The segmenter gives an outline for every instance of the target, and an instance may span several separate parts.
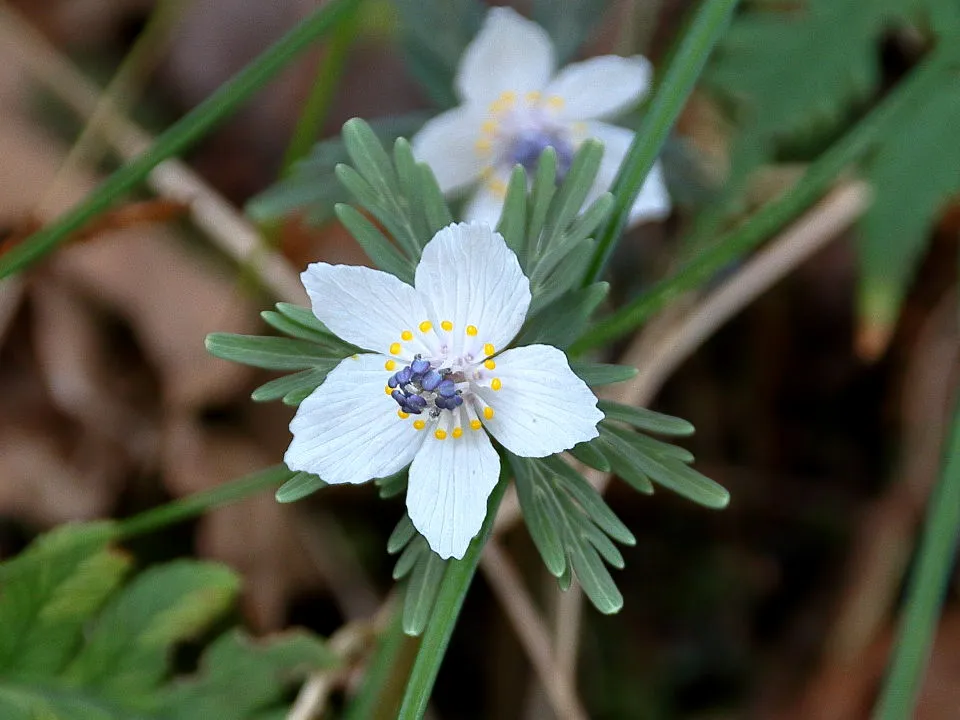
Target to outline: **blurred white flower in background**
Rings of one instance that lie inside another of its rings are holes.
[[[553,43],[544,29],[508,8],[490,9],[479,33],[462,54],[455,83],[463,104],[428,121],[412,141],[414,154],[432,167],[443,193],[451,195],[474,191],[464,211],[465,220],[485,222],[495,228],[500,216],[511,171],[517,163],[532,172],[542,151],[551,145],[557,152],[558,178],[562,179],[579,145],[588,138],[600,139],[605,149],[597,180],[586,200],[587,205],[610,186],[633,138],[633,132],[601,121],[634,106],[648,91],[652,70],[645,57],[601,56],[567,66],[556,73]],[[663,218],[670,213],[671,205],[658,161],[649,174],[631,211],[630,222]]]

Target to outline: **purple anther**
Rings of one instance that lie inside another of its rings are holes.
[[[430,368],[430,364],[429,362],[418,357],[411,363],[410,368],[414,374],[421,374],[426,373]]]
[[[387,386],[391,388],[397,388],[399,384],[395,374],[389,378],[387,382]]]
[[[391,396],[399,405],[403,406],[407,403],[408,399],[406,395],[399,389],[394,389],[391,394]]]
[[[413,372],[409,366],[407,366],[397,372],[394,376],[399,386],[405,385],[411,381],[413,374]]]
[[[455,396],[456,392],[456,385],[451,379],[445,379],[437,387],[437,392],[442,396],[449,398]]]
[[[448,400],[448,404],[451,410],[462,405],[464,401],[460,394],[456,394]]]
[[[442,396],[438,396],[434,400],[436,407],[442,410],[449,410],[454,407],[450,404],[450,399],[446,398]]]
[[[427,402],[422,396],[416,395],[412,395],[406,398],[406,405],[411,409],[407,411],[418,415],[422,410],[426,408]]]
[[[431,369],[424,373],[421,381],[421,385],[424,390],[433,391],[442,383],[443,379],[439,372]]]

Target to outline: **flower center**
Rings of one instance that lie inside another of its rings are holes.
[[[395,372],[389,376],[385,389],[398,405],[398,415],[403,419],[413,416],[420,416],[412,422],[415,430],[423,430],[428,422],[435,426],[433,433],[438,440],[462,437],[465,426],[475,431],[482,428],[481,417],[487,420],[493,419],[494,411],[484,400],[478,391],[483,388],[498,392],[502,387],[502,380],[491,375],[496,366],[494,346],[481,340],[477,326],[468,325],[459,333],[452,322],[443,320],[437,329],[429,319],[416,326],[420,333],[405,329],[400,335],[400,342],[391,343],[384,369]],[[399,363],[407,363],[398,369]]]
[[[481,124],[479,136],[475,143],[475,150],[479,157],[492,166],[505,166],[507,170],[519,163],[531,175],[536,171],[541,154],[547,147],[553,147],[557,154],[556,179],[558,183],[563,180],[571,165],[575,149],[576,128],[561,120],[557,113],[563,106],[563,99],[557,96],[544,97],[538,92],[529,92],[520,99],[515,92],[503,92],[490,106],[488,118]],[[503,188],[494,188],[498,192],[507,190]]]
[[[432,417],[437,417],[442,410],[454,410],[463,404],[463,374],[454,372],[448,368],[434,369],[429,362],[417,355],[413,362],[390,377],[387,384],[392,390],[391,396],[405,413],[418,415],[428,410]]]
[[[536,171],[541,154],[549,147],[553,147],[557,155],[556,182],[561,182],[570,168],[573,157],[573,149],[572,145],[562,132],[557,129],[531,128],[521,131],[514,138],[509,151],[509,158],[512,164],[521,164],[527,171],[530,176]]]

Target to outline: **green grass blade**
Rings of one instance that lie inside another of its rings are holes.
[[[878,720],[907,720],[913,717],[922,679],[932,650],[941,609],[953,568],[960,534],[960,401],[955,408],[950,440],[945,452],[945,464],[940,481],[930,498],[915,570],[910,581],[889,673],[883,686],[874,716]]]
[[[728,25],[738,0],[704,0],[675,53],[663,79],[653,98],[611,189],[615,199],[613,215],[598,238],[599,243],[584,282],[590,285],[600,277],[628,220],[630,211],[674,124],[685,104],[711,52]]]
[[[32,235],[0,258],[0,278],[6,277],[31,265],[56,248],[73,233],[110,206],[119,197],[135,187],[160,163],[183,152],[227,118],[315,41],[332,31],[355,12],[360,0],[331,0],[302,22],[194,109],[160,135],[147,151],[115,172],[90,195],[52,224]]]

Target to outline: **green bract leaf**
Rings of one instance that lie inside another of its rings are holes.
[[[395,554],[407,546],[416,534],[416,530],[411,521],[408,515],[405,513],[388,539],[387,548],[388,553]]]
[[[377,227],[352,206],[339,203],[334,207],[338,218],[344,226],[358,242],[364,251],[377,267],[396,276],[408,284],[412,284],[414,275],[414,267],[409,260],[400,253],[380,231]]]
[[[323,488],[327,487],[327,483],[323,482],[318,476],[301,471],[297,473],[280,487],[275,494],[276,500],[281,503],[291,503],[304,498]]]
[[[517,256],[521,267],[526,274],[528,270],[529,258],[527,252],[526,234],[527,224],[527,176],[523,167],[518,165],[513,168],[508,185],[500,220],[496,230],[501,233],[507,245]]]
[[[226,333],[214,333],[207,336],[205,343],[208,351],[212,354],[223,359],[266,369],[281,370],[298,370],[312,368],[330,370],[343,358],[330,356],[325,348],[310,342],[292,339],[261,336],[249,336]]]
[[[634,377],[638,372],[637,368],[613,364],[606,364],[583,362],[571,362],[571,369],[588,385],[592,387],[612,384],[625,381]]]
[[[614,613],[622,607],[622,598],[601,560],[601,555],[617,567],[623,567],[623,559],[607,536],[632,545],[636,541],[631,533],[606,505],[600,496],[580,474],[556,456],[541,459],[517,457],[509,454],[509,461],[515,472],[518,495],[529,532],[549,571],[557,577],[562,587],[569,584],[569,571],[571,564],[587,595],[601,612]]]
[[[112,529],[106,522],[87,526],[71,526],[42,537],[18,557],[0,565],[0,574],[5,580],[0,596],[0,714],[6,720],[157,720],[207,720],[257,720],[285,715],[291,682],[336,661],[321,642],[306,635],[294,635],[264,644],[255,644],[236,631],[218,639],[202,657],[198,674],[170,682],[170,661],[174,647],[185,639],[198,637],[223,615],[239,588],[239,578],[226,567],[205,562],[181,561],[151,567],[122,590],[119,585],[131,559],[105,546]]]
[[[563,349],[577,339],[586,327],[592,314],[609,292],[609,285],[603,281],[581,289],[569,292],[528,319],[515,342],[516,345],[547,344]]]
[[[695,431],[694,425],[683,419],[659,413],[643,408],[629,406],[606,400],[601,400],[598,405],[599,409],[604,413],[607,419],[624,422],[633,426],[638,429],[663,435],[684,436],[692,435]]]
[[[645,491],[650,480],[704,506],[716,509],[724,508],[729,503],[729,494],[723,487],[689,467],[686,463],[693,458],[687,451],[610,424],[604,420],[600,426],[601,438],[605,447],[604,453],[611,461],[616,472],[628,482]]]
[[[375,483],[379,490],[379,494],[381,498],[386,499],[396,496],[406,491],[408,476],[408,471],[406,468],[386,478],[375,479]]]
[[[436,601],[442,579],[447,563],[433,552],[428,549],[420,554],[409,578],[404,597],[403,620],[403,630],[407,635],[418,636],[423,633]]]
[[[588,466],[603,472],[608,472],[612,469],[608,459],[594,446],[593,442],[583,442],[576,445],[568,451],[574,457],[582,463]]]
[[[260,386],[251,393],[251,399],[257,402],[266,402],[281,399],[286,400],[286,397],[304,392],[309,395],[324,381],[329,371],[327,368],[312,368],[272,380]]]
[[[335,204],[348,200],[348,194],[336,180],[335,169],[337,165],[348,161],[349,157],[342,138],[338,136],[316,144],[308,156],[294,165],[290,175],[248,202],[245,211],[256,220],[264,223],[275,222],[295,212],[304,214],[305,220],[312,225],[319,225],[331,219]],[[382,142],[391,142],[400,136],[408,136],[414,133],[429,116],[420,112],[407,115],[384,118],[368,123],[374,132]]]

